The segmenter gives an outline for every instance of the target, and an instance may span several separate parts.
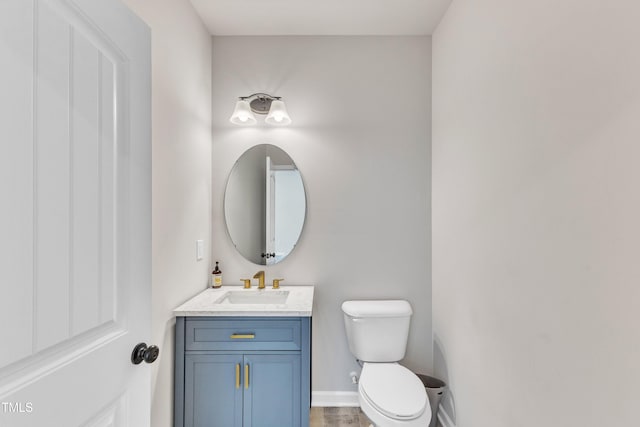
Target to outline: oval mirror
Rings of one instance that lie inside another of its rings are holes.
[[[279,262],[291,253],[301,235],[306,215],[306,197],[301,175],[294,162],[286,152],[276,146],[268,144],[262,144],[253,147],[243,153],[233,167],[227,182],[224,199],[224,216],[229,235],[236,248],[247,260],[259,265],[271,265]]]

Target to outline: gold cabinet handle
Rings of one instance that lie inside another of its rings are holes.
[[[247,364],[245,364],[245,389],[248,389],[249,387],[249,365]]]
[[[236,389],[239,389],[240,387],[240,364],[236,364],[235,371],[236,376],[235,379],[235,383]]]
[[[233,334],[229,337],[232,339],[253,339],[255,338],[255,334]]]

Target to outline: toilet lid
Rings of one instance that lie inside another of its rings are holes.
[[[396,419],[413,419],[418,417],[424,412],[428,399],[424,386],[418,377],[408,369],[396,363],[365,363],[360,377],[359,388],[369,403],[386,416]]]

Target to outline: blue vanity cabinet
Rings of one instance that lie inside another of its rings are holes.
[[[184,426],[229,427],[242,427],[243,390],[239,378],[240,371],[243,364],[242,355],[186,354],[185,358],[185,379],[189,379],[184,396]],[[236,382],[236,371],[239,375]]]
[[[310,390],[310,317],[176,317],[175,397],[175,427],[309,427]]]
[[[244,356],[245,366],[248,366],[248,387],[244,389],[244,396],[243,427],[249,427],[297,426],[301,417],[301,392],[300,369],[301,363],[299,355],[291,354],[255,354]]]

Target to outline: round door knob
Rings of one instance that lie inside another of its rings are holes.
[[[131,355],[131,359],[132,363],[138,365],[144,361],[147,363],[152,363],[158,358],[159,354],[159,348],[155,345],[147,346],[147,343],[140,343],[135,346],[133,351]]]

